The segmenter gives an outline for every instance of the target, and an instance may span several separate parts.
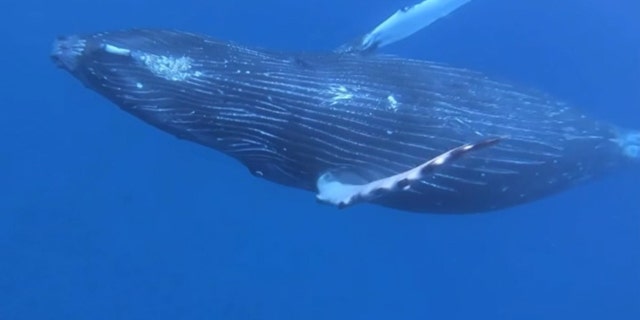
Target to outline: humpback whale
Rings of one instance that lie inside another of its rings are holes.
[[[212,148],[236,159],[254,175],[282,185],[315,192],[317,201],[342,208],[361,203],[369,203],[411,212],[452,213],[483,212],[507,208],[543,198],[640,162],[640,132],[626,129],[590,117],[561,101],[541,92],[494,80],[479,72],[435,62],[410,59],[377,53],[377,49],[402,39],[450,14],[470,0],[425,0],[413,6],[401,9],[364,36],[328,52],[282,52],[247,46],[188,32],[154,29],[132,29],[60,37],[54,41],[51,57],[58,66],[119,107],[151,125],[180,138]]]

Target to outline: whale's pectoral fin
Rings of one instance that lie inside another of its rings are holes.
[[[463,145],[450,150],[418,166],[404,172],[391,176],[386,177],[363,184],[350,184],[337,178],[331,173],[325,173],[318,179],[317,184],[318,193],[316,197],[320,202],[330,204],[342,208],[361,202],[366,202],[400,191],[406,190],[424,178],[440,166],[445,165],[473,151],[483,149],[499,142],[501,138],[493,138],[480,141],[476,143]]]
[[[348,53],[367,53],[403,39],[424,28],[438,20],[446,16],[471,0],[424,0],[414,5],[406,7],[398,11],[380,24],[370,32],[359,38],[353,42],[345,44],[336,49],[335,52]]]

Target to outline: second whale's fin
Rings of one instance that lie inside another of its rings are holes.
[[[349,43],[342,46],[335,50],[336,52],[347,53],[364,53],[372,51],[403,39],[424,28],[438,20],[446,16],[471,0],[424,0],[414,5],[406,7],[399,10],[380,24],[370,32],[359,38],[353,43]]]
[[[351,184],[345,181],[341,181],[329,172],[324,174],[318,179],[317,184],[318,193],[316,197],[318,201],[336,206],[342,208],[353,205],[360,202],[367,202],[397,192],[407,190],[424,178],[440,166],[448,164],[453,161],[460,158],[470,152],[491,146],[499,142],[501,138],[492,138],[475,143],[463,145],[450,150],[418,166],[404,172],[362,184]]]

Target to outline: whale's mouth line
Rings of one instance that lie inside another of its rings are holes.
[[[50,56],[57,66],[70,71],[74,71],[77,67],[79,58],[83,55],[86,47],[86,40],[83,39],[77,36],[62,36],[55,40],[53,44]]]

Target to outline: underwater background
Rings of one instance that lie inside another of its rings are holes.
[[[269,1],[123,0],[4,0],[0,28],[2,43],[2,100],[0,132],[0,320],[40,319],[640,319],[640,170],[623,172],[540,201],[498,212],[470,215],[413,214],[364,204],[342,210],[316,204],[314,195],[253,178],[240,164],[212,150],[177,139],[135,119],[54,66],[48,57],[53,39],[59,35],[138,27],[171,28],[208,34],[221,39],[279,50],[327,51],[366,32],[404,5],[414,4],[415,0],[273,0]],[[482,71],[493,77],[544,90],[598,118],[640,130],[640,2],[631,0],[512,1],[504,0],[473,0],[450,16],[382,52],[435,61]]]

